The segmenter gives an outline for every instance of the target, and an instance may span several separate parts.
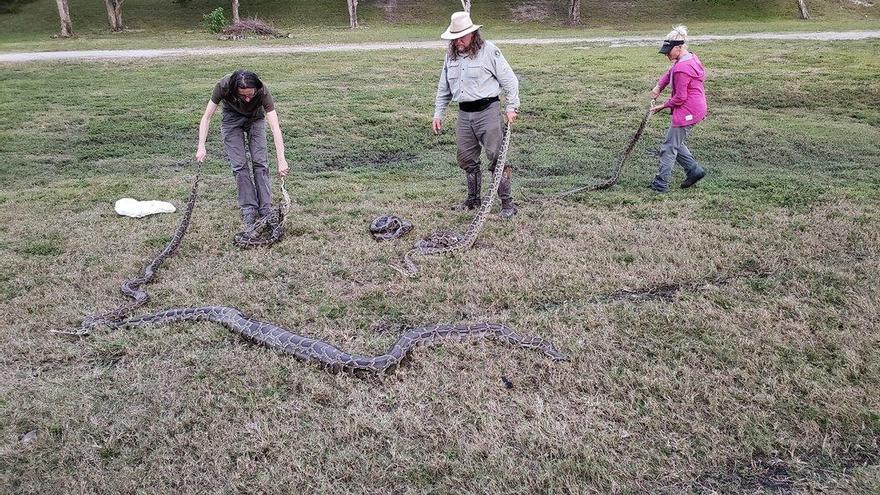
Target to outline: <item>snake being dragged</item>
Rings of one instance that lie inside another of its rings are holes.
[[[656,105],[656,100],[651,100],[651,105],[643,117],[636,131],[633,135],[613,168],[612,175],[602,182],[578,187],[568,191],[559,194],[558,197],[564,197],[582,192],[596,191],[606,189],[616,184],[619,180],[623,164],[632,152],[635,146],[642,136],[646,127],[648,121],[652,115],[652,108]]]
[[[555,361],[568,360],[567,356],[559,351],[548,341],[537,337],[521,335],[503,324],[489,323],[465,325],[438,324],[414,328],[401,335],[385,353],[374,356],[350,354],[326,342],[297,334],[274,324],[249,318],[235,308],[223,306],[208,306],[202,307],[173,309],[109,324],[114,328],[124,328],[183,321],[208,321],[217,323],[249,340],[292,355],[301,360],[322,365],[332,371],[385,373],[400,364],[413,348],[422,345],[432,345],[444,340],[463,340],[469,338],[485,338],[499,340],[513,345],[540,350]]]
[[[510,141],[511,125],[507,124],[493,174],[493,181],[488,195],[482,201],[479,209],[464,234],[441,231],[434,232],[427,237],[416,242],[411,250],[406,252],[403,258],[403,267],[391,265],[391,267],[406,277],[415,277],[419,272],[419,268],[412,259],[413,256],[428,256],[445,255],[452,256],[458,253],[469,249],[475,241],[486,220],[496,198],[499,186],[505,170]]]
[[[121,292],[132,300],[123,303],[113,310],[105,313],[87,316],[79,328],[71,331],[52,330],[52,332],[74,335],[87,335],[91,329],[101,325],[108,325],[125,319],[136,309],[145,304],[149,298],[149,294],[142,288],[155,277],[157,271],[164,261],[175,253],[180,245],[188,229],[196,201],[201,169],[201,164],[199,164],[193,179],[189,197],[179,224],[172,237],[162,250],[147,264],[140,275],[126,280],[121,284]]]

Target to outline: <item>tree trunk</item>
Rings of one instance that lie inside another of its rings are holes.
[[[568,23],[572,25],[579,25],[581,21],[580,17],[581,5],[581,0],[570,0],[568,18]]]
[[[461,0],[462,7],[464,11],[469,12],[470,12],[471,8],[471,0]]]
[[[800,11],[800,15],[801,19],[807,20],[811,18],[811,17],[804,0],[798,0],[798,6]]]
[[[122,18],[122,5],[125,0],[103,0],[107,13],[111,31],[116,32],[120,32],[125,29]]]
[[[72,22],[70,17],[68,5],[68,0],[56,0],[60,21],[60,36],[66,38],[71,37],[73,34]]]
[[[354,29],[358,27],[357,10],[358,0],[347,0],[348,5],[348,9],[350,20],[350,28]]]
[[[240,4],[239,0],[232,0],[231,11],[232,9],[232,23],[235,24],[239,22],[240,22],[239,9],[239,4]]]

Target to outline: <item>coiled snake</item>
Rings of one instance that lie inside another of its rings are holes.
[[[372,221],[369,227],[370,233],[377,242],[394,240],[407,234],[414,228],[413,224],[394,215],[381,215]]]
[[[404,268],[392,264],[391,267],[406,277],[415,277],[419,272],[419,268],[411,258],[416,255],[423,256],[447,255],[451,256],[468,249],[473,245],[479,232],[483,226],[496,197],[506,164],[510,141],[511,125],[507,124],[493,175],[493,181],[488,196],[484,197],[476,214],[463,235],[451,232],[437,231],[425,238],[416,242],[412,249],[406,252],[403,258]]]
[[[263,216],[254,223],[253,227],[245,231],[235,234],[233,238],[233,243],[242,249],[246,249],[270,246],[280,240],[284,234],[283,223],[289,212],[291,204],[291,199],[285,187],[284,176],[280,181],[280,188],[282,193],[283,201],[271,214]]]

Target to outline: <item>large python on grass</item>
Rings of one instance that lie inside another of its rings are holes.
[[[412,259],[413,256],[426,256],[447,255],[451,256],[468,249],[473,245],[494,203],[506,164],[510,141],[511,125],[507,124],[493,174],[493,181],[488,195],[482,201],[479,209],[464,234],[442,231],[436,231],[425,238],[416,242],[411,250],[406,252],[403,258],[403,268],[392,264],[391,267],[406,277],[415,277],[419,272],[419,268]]]
[[[61,333],[77,335],[86,335],[94,327],[124,320],[136,309],[145,304],[149,298],[149,294],[142,288],[155,277],[156,272],[166,259],[173,255],[180,245],[188,229],[196,201],[198,185],[200,180],[201,164],[199,164],[193,179],[189,197],[179,224],[170,240],[165,246],[146,266],[140,275],[124,281],[121,286],[121,292],[132,300],[123,303],[111,311],[86,317],[79,328],[71,331],[53,331],[57,333]]]
[[[113,324],[129,317],[133,311],[146,303],[149,299],[149,294],[142,288],[153,279],[158,269],[164,261],[175,253],[182,241],[188,229],[196,202],[198,185],[200,180],[201,164],[199,164],[192,182],[191,191],[180,222],[171,239],[162,250],[146,266],[139,276],[124,281],[121,287],[121,292],[132,300],[123,303],[113,310],[107,312],[86,317],[78,329],[70,331],[53,331],[59,333],[78,335],[87,335],[91,329],[97,326]],[[274,212],[274,219],[264,215],[255,225],[254,231],[262,233],[269,229],[269,236],[248,238],[239,241],[240,234],[236,234],[234,242],[242,248],[247,248],[272,245],[283,237],[283,221],[289,211],[291,202],[282,177],[281,190],[284,200]]]
[[[369,227],[369,231],[372,237],[378,242],[394,240],[407,234],[414,228],[413,224],[394,215],[381,215],[372,221]]]
[[[577,193],[594,191],[606,189],[616,184],[619,180],[623,164],[629,156],[637,143],[642,136],[646,127],[646,125],[652,114],[652,108],[656,105],[656,100],[651,100],[651,105],[643,117],[636,131],[627,144],[623,152],[619,157],[612,171],[612,175],[603,181],[597,183],[581,186],[559,194],[558,197],[566,197]]]
[[[415,328],[405,332],[383,355],[365,356],[347,353],[324,341],[299,335],[277,325],[249,318],[233,307],[211,306],[165,310],[154,314],[128,318],[131,312],[147,302],[149,296],[142,287],[152,280],[159,266],[177,250],[189,226],[196,199],[201,166],[194,177],[189,199],[180,223],[169,243],[147,266],[142,275],[125,281],[122,286],[123,293],[134,300],[106,313],[86,318],[79,329],[72,331],[56,331],[60,333],[80,336],[88,334],[92,328],[100,325],[117,328],[182,321],[204,320],[218,323],[250,340],[292,355],[300,359],[321,364],[331,370],[378,372],[386,372],[400,364],[413,348],[420,345],[431,345],[447,339],[493,338],[524,347],[539,349],[555,360],[564,360],[568,357],[559,352],[549,341],[536,337],[520,335],[505,325],[494,323],[463,325],[438,324]],[[286,201],[278,210],[280,221],[289,210],[290,200],[282,180],[282,192]],[[268,239],[281,237],[274,231]]]
[[[538,337],[520,335],[505,325],[493,323],[485,323],[466,325],[435,324],[411,329],[400,336],[385,353],[374,356],[350,354],[326,342],[297,334],[274,324],[249,318],[234,308],[222,306],[171,309],[110,324],[111,327],[122,328],[182,321],[210,321],[221,325],[249,340],[292,355],[299,359],[321,365],[332,371],[385,373],[396,367],[415,346],[432,345],[444,340],[462,340],[470,338],[487,338],[500,340],[517,346],[538,349],[554,360],[568,360],[567,356],[556,349],[552,343]]]

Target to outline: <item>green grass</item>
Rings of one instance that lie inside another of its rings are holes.
[[[494,37],[617,35],[634,33],[664,35],[673,23],[686,22],[695,33],[724,33],[762,31],[878,29],[878,13],[876,7],[857,7],[847,0],[813,0],[809,2],[815,20],[808,22],[799,21],[794,0],[749,1],[674,0],[616,1],[583,0],[583,27],[565,28],[566,2],[482,0],[473,2],[473,16]],[[48,39],[58,31],[57,11],[54,2],[34,2],[23,5],[18,13],[0,15],[0,51],[53,50],[107,48],[135,48],[218,45],[218,41],[201,28],[202,15],[221,5],[228,10],[228,3],[214,0],[193,0],[184,6],[168,0],[150,0],[123,5],[124,20],[130,31],[120,34],[110,34],[103,5],[97,1],[71,0],[70,9],[77,38],[69,40]],[[458,0],[430,1],[398,0],[396,9],[388,10],[379,2],[362,1],[359,10],[362,29],[349,30],[345,4],[335,0],[300,2],[263,0],[255,2],[242,2],[242,16],[257,15],[272,22],[292,37],[273,40],[248,40],[247,44],[353,42],[436,39],[446,26],[450,13],[461,8]],[[242,43],[222,42],[221,46],[238,45]]]
[[[880,485],[880,348],[876,331],[880,270],[880,140],[879,41],[837,43],[716,43],[694,47],[708,67],[711,116],[693,132],[689,145],[710,175],[694,189],[658,196],[645,188],[657,165],[645,152],[659,144],[667,118],[654,118],[615,188],[561,202],[538,203],[539,196],[603,177],[645,110],[648,90],[667,64],[651,49],[640,47],[506,47],[504,53],[522,80],[522,114],[514,129],[511,154],[520,213],[513,223],[490,218],[474,249],[458,257],[421,260],[422,277],[406,281],[391,269],[411,240],[378,245],[365,234],[369,220],[387,211],[413,220],[419,237],[437,228],[463,228],[470,217],[447,209],[464,194],[450,130],[435,138],[428,130],[441,52],[428,50],[157,61],[11,65],[0,74],[0,115],[0,157],[0,297],[4,331],[0,333],[0,493],[275,492],[733,493],[776,492],[876,493]],[[574,359],[554,364],[538,353],[491,343],[451,344],[419,351],[392,375],[376,380],[332,374],[246,342],[209,323],[183,324],[110,332],[70,341],[47,333],[120,303],[119,282],[138,273],[177,225],[178,214],[126,220],[111,211],[119,196],[183,202],[188,193],[197,122],[214,81],[238,65],[257,69],[275,95],[293,172],[287,183],[295,201],[284,242],[268,250],[240,251],[230,244],[238,225],[231,175],[221,158],[216,119],[193,223],[180,251],[158,272],[146,310],[220,303],[360,353],[384,351],[403,327],[439,322],[496,321],[551,340]],[[24,444],[18,439],[34,429],[38,439]]]

